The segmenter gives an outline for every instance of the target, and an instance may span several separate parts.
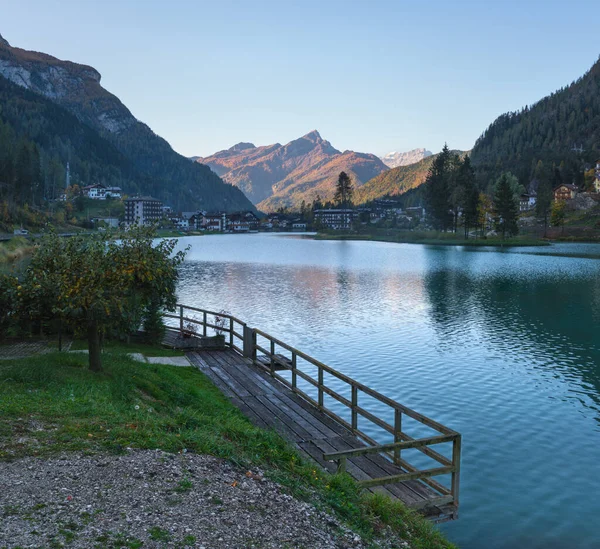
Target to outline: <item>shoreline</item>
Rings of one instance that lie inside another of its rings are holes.
[[[338,234],[318,233],[312,238],[316,240],[342,240],[371,241],[412,244],[452,246],[485,247],[495,247],[499,248],[508,247],[543,247],[551,245],[551,241],[539,239],[511,239],[507,240],[495,239],[472,239],[450,238],[441,238],[433,236],[419,236],[423,233],[411,233],[409,232],[405,235],[401,234],[383,235],[359,234]]]

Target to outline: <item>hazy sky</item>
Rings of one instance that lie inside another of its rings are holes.
[[[283,143],[316,129],[337,148],[377,153],[425,147],[437,153],[446,140],[451,148],[468,149],[497,115],[533,102],[581,76],[598,58],[600,47],[593,24],[599,1],[505,0],[460,1],[264,0],[231,1],[71,0],[0,0],[0,32],[12,45],[95,66],[102,75],[102,85],[119,97],[131,111],[184,155],[207,155],[244,140],[258,144]]]

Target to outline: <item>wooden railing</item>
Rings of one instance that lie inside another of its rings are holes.
[[[226,312],[218,312],[177,304],[176,309],[177,314],[169,313],[163,313],[163,317],[168,319],[166,325],[167,329],[178,331],[182,334],[205,336],[216,334],[221,334],[225,335],[225,344],[243,354],[244,331],[247,328],[245,323]],[[191,332],[187,327],[189,324],[200,327],[202,332]],[[209,335],[209,329],[213,331]],[[172,323],[174,319],[177,323]]]
[[[259,329],[253,329],[232,315],[177,304],[179,314],[165,314],[165,318],[178,320],[178,325],[169,328],[184,331],[186,321],[202,326],[202,334],[207,336],[207,328],[226,333],[226,345],[234,349],[304,399],[348,429],[369,446],[350,450],[323,454],[324,460],[336,461],[340,472],[345,471],[348,458],[371,454],[380,454],[402,469],[402,473],[358,482],[365,488],[414,480],[420,480],[438,493],[439,497],[428,500],[426,504],[435,505],[452,504],[457,510],[459,499],[461,434],[391,399]],[[381,444],[359,427],[359,416],[393,437],[393,443]],[[435,462],[438,467],[422,468],[403,457],[403,450],[417,450]],[[403,421],[405,417],[415,420],[421,431],[425,428],[436,433],[434,436],[410,436],[403,427]],[[340,403],[349,410],[349,422],[324,404],[326,395]],[[349,399],[325,383],[325,374],[334,378],[337,384],[349,389]],[[361,403],[360,395],[368,396],[379,404],[376,411]],[[450,458],[435,450],[431,446],[452,444]],[[381,404],[394,417],[393,425],[381,417]],[[431,477],[450,475],[449,487]],[[310,368],[316,369],[316,377],[307,373]],[[290,373],[288,377],[281,375],[282,370]],[[299,379],[307,382],[299,388]]]

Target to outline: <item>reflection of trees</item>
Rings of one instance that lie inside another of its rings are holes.
[[[430,317],[438,334],[439,345],[445,349],[454,345],[462,345],[474,326],[479,337],[483,337],[487,345],[499,349],[509,362],[526,362],[530,367],[557,371],[571,382],[584,387],[582,391],[600,406],[600,314],[596,306],[600,301],[600,278],[593,275],[566,277],[551,274],[524,276],[513,273],[494,276],[477,274],[466,268],[456,268],[436,255],[434,268],[427,273],[424,280],[425,290],[430,307]]]

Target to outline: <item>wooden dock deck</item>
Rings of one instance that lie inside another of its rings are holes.
[[[202,335],[215,328],[229,335],[225,350],[197,349],[188,351],[187,356],[250,420],[260,427],[273,429],[290,442],[303,454],[331,472],[346,472],[366,489],[396,498],[436,522],[455,520],[458,515],[458,495],[460,463],[460,434],[380,394],[259,330],[252,329],[231,315],[186,307],[201,314],[201,321],[192,315],[185,317],[181,306],[180,315],[164,315],[179,320],[179,326],[167,332],[165,344],[175,347],[185,323],[191,320],[202,326]],[[358,405],[359,393],[374,398],[392,409],[395,418],[394,425],[390,425],[374,413]],[[393,435],[393,442],[381,445],[359,429],[359,416]],[[436,432],[436,436],[409,436],[402,427],[402,416]],[[404,450],[419,451],[441,467],[424,469],[408,462]],[[351,418],[348,422],[325,406],[325,394],[351,409]],[[351,398],[347,399],[325,383],[325,373],[347,384],[351,387]],[[451,458],[435,451],[430,446],[452,444]],[[450,488],[430,477],[439,475],[451,477]],[[309,365],[318,368],[316,379],[307,373]],[[210,315],[220,316],[212,323],[208,322]],[[298,380],[305,381],[301,389]],[[314,395],[307,394],[314,388]]]

